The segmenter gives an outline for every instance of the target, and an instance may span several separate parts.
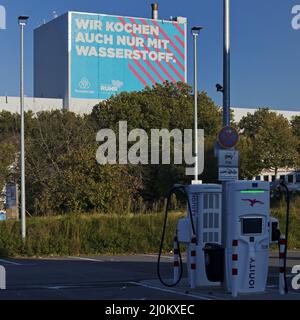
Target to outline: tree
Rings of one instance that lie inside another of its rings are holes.
[[[161,85],[159,84],[151,88],[146,88],[140,92],[122,93],[102,102],[94,108],[91,117],[96,129],[109,128],[118,133],[118,125],[119,121],[127,121],[128,125],[128,131],[137,128],[144,129],[150,135],[151,129],[179,129],[182,131],[185,129],[193,129],[194,101],[191,87],[182,83],[175,84],[167,82]],[[171,187],[175,182],[188,183],[190,182],[191,177],[186,177],[184,166],[176,165],[151,165],[147,166],[134,166],[131,171],[133,175],[142,176],[143,186],[139,193],[146,199],[156,200],[166,196]],[[221,127],[221,111],[207,95],[204,91],[198,94],[199,103],[198,122],[198,128],[204,128],[207,145],[205,154],[210,160],[212,151],[210,142],[211,138],[215,139],[218,131]],[[206,161],[206,169],[215,165],[215,163],[211,161]],[[211,179],[211,175],[204,174],[203,179],[207,181]],[[212,169],[216,171],[216,166]]]
[[[0,143],[0,194],[3,189],[6,183],[11,182],[13,181],[12,176],[14,168],[14,163],[16,159],[16,147],[13,143],[9,142],[4,142]]]
[[[193,128],[194,101],[191,87],[182,83],[175,84],[167,82],[162,85],[158,84],[152,88],[146,88],[142,91],[129,93],[124,92],[100,103],[94,107],[91,117],[94,121],[95,126],[98,130],[102,128],[106,128],[117,129],[118,121],[127,121],[129,131],[135,128],[140,128],[148,131],[154,128],[160,129],[165,128],[171,130],[175,128],[184,129]],[[207,95],[204,91],[198,95],[199,104],[198,123],[198,128],[204,128],[206,136],[216,135],[221,126],[221,111]]]
[[[276,175],[279,168],[286,167],[294,167],[298,165],[297,140],[293,134],[292,127],[288,120],[275,112],[272,112],[267,109],[260,109],[253,114],[254,115],[249,114],[241,120],[239,124],[240,128],[243,132],[244,137],[247,137],[251,142],[246,149],[246,154],[250,155],[251,163],[252,165],[247,168],[252,168],[249,172],[259,172],[265,169],[270,170],[274,170]]]
[[[96,133],[91,125],[89,117],[82,117],[66,111],[40,112],[36,117],[31,118],[31,125],[27,132],[26,139],[26,174],[27,208],[31,213],[40,215],[45,214],[78,211],[88,212],[92,211],[111,212],[124,212],[128,205],[128,199],[134,196],[136,182],[129,175],[126,167],[118,166],[100,166],[96,161]]]
[[[241,119],[239,123],[239,127],[243,132],[244,135],[252,139],[254,139],[256,135],[259,131],[262,126],[264,125],[266,120],[269,116],[271,112],[270,112],[268,108],[260,108],[253,114],[249,113]]]
[[[300,116],[294,116],[291,121],[292,130],[295,137],[300,140]]]
[[[19,131],[18,126],[20,117],[16,114],[12,114],[6,111],[2,111],[0,114],[0,192],[2,191],[6,183],[13,183],[17,181],[18,175],[16,174],[18,166],[18,162],[19,138]]]
[[[251,179],[255,176],[261,172],[262,168],[257,160],[257,156],[255,151],[254,142],[251,138],[245,135],[241,135],[239,141],[239,143],[237,147],[240,153],[240,175],[242,179]]]

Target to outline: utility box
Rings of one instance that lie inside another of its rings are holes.
[[[205,255],[203,249],[207,243],[221,244],[221,232],[222,210],[222,186],[215,184],[201,184],[197,185],[190,185],[184,188],[187,192],[190,204],[197,238],[198,242],[196,246],[196,286],[204,286],[217,285],[220,283],[209,281],[206,274],[205,265]],[[189,215],[189,211],[187,208],[187,217],[179,220],[177,227],[177,234],[179,242],[184,243],[190,246],[190,244],[192,233],[191,221]],[[189,267],[191,258],[188,253],[188,265]],[[190,268],[188,268],[188,275],[190,280]]]
[[[232,282],[236,283],[238,293],[260,293],[266,291],[266,286],[268,271],[269,247],[269,233],[270,187],[268,182],[256,181],[236,181],[227,183],[226,190],[226,215],[223,220],[224,233],[227,237],[224,239],[225,253],[225,279],[227,288],[230,292],[232,289]]]

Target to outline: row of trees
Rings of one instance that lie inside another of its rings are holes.
[[[36,115],[30,112],[26,114],[26,185],[27,210],[31,215],[38,215],[64,213],[75,211],[89,212],[93,211],[106,212],[135,212],[159,209],[171,186],[175,183],[189,183],[190,177],[185,176],[185,165],[99,165],[96,161],[96,152],[99,145],[96,141],[96,134],[100,129],[109,128],[118,131],[118,121],[128,121],[128,131],[135,128],[143,129],[149,133],[151,129],[193,129],[193,95],[190,87],[181,83],[176,85],[167,83],[138,92],[122,93],[100,103],[95,107],[90,115],[80,116],[67,111],[40,112]],[[295,117],[291,123],[282,116],[265,109],[260,109],[253,115],[249,114],[238,123],[233,123],[241,133],[241,139],[238,147],[241,153],[241,178],[248,178],[256,175],[263,169],[277,169],[284,166],[297,167],[299,161],[300,117]],[[19,182],[19,115],[6,112],[0,112],[0,188],[9,182]],[[214,156],[214,143],[218,132],[222,125],[222,112],[203,91],[199,96],[199,128],[205,129],[205,168],[202,178],[205,182],[213,182],[217,180],[216,160]]]

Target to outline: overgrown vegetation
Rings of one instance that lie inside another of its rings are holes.
[[[300,247],[300,231],[299,233],[300,227],[300,199],[299,197],[295,197],[295,198],[291,200],[290,209],[290,219],[289,230],[288,247],[291,249],[299,249]],[[275,203],[273,206],[272,212],[273,216],[278,218],[280,222],[281,233],[285,233],[286,206],[286,202],[282,199],[279,203]]]
[[[136,215],[130,214],[125,215],[115,214],[106,215],[92,214],[88,215],[84,214],[68,214],[70,215],[51,217],[36,217],[27,219],[27,227],[28,235],[25,243],[23,243],[20,234],[20,226],[19,222],[12,221],[0,222],[0,256],[29,256],[70,255],[122,254],[131,253],[156,253],[159,247],[160,237],[162,229],[163,219],[163,214],[140,214]],[[164,249],[167,253],[173,249],[173,240],[176,222],[181,213],[172,212],[169,216]]]
[[[50,217],[35,217],[27,219],[28,230],[28,235],[25,243],[23,243],[20,234],[20,223],[13,221],[0,222],[0,256],[38,256],[93,255],[103,255],[145,253],[157,253],[159,245],[163,222],[163,213],[151,214],[128,214],[124,215],[116,214],[105,215],[95,214],[78,214]],[[298,199],[291,204],[291,215],[289,241],[289,249],[300,248],[300,217],[298,209],[300,205],[300,200]],[[178,218],[184,215],[182,213],[173,211],[169,214],[168,225],[165,239],[164,252],[170,252],[173,248],[173,240],[174,232]],[[281,202],[278,207],[272,210],[272,214],[280,219],[282,231],[284,233],[285,219],[285,203]]]

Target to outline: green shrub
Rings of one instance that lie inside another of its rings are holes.
[[[299,197],[292,200],[290,206],[290,217],[289,230],[288,247],[291,249],[299,249],[300,247],[300,211],[299,213],[300,205],[300,199]],[[284,233],[285,231],[286,208],[286,204],[285,201],[281,201],[277,206],[276,208],[272,209],[272,215],[277,218],[279,219],[281,232]]]
[[[20,222],[10,221],[6,221],[0,222],[0,256],[48,256],[52,255],[56,256],[75,255],[98,255],[148,253],[156,253],[159,247],[162,229],[164,215],[162,213],[148,214],[128,214],[124,215],[116,214],[77,214],[79,213],[62,216],[40,217],[27,218],[27,237],[24,244],[20,235]],[[290,222],[289,245],[289,249],[300,248],[300,214],[298,210],[300,207],[300,198],[292,201],[291,205]],[[173,238],[177,220],[183,214],[171,212],[169,216],[164,249],[165,253],[171,251],[173,246]],[[272,215],[276,217],[280,220],[281,231],[284,232],[286,207],[283,201],[279,205],[272,209]]]
[[[20,234],[20,223],[13,221],[0,222],[0,255],[5,256],[22,256],[77,255],[116,254],[139,253],[153,253],[158,251],[162,229],[164,214],[114,215],[105,215],[95,214],[91,215],[77,214],[71,214],[66,216],[38,217],[27,218],[27,235],[26,242],[23,244]],[[177,219],[181,213],[171,213],[169,217],[164,250],[171,251],[173,246],[173,237]]]

